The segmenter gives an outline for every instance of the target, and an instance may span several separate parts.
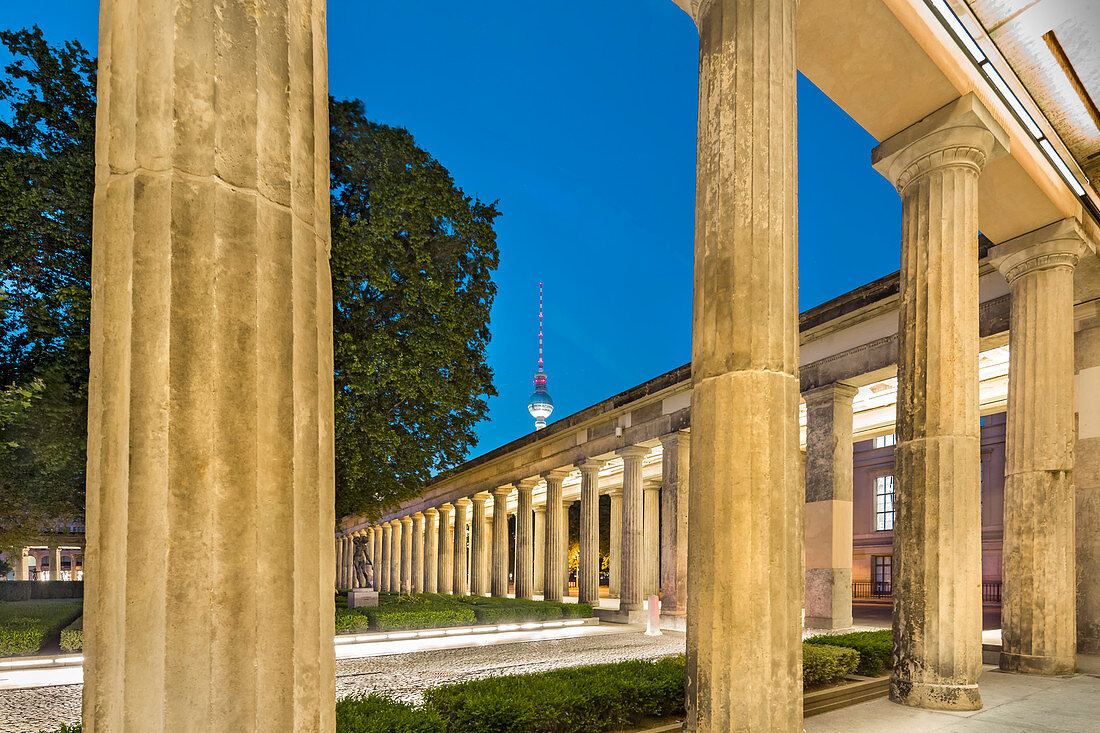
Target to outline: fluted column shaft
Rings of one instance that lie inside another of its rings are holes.
[[[447,503],[439,507],[438,528],[438,542],[440,550],[438,569],[438,581],[437,592],[441,594],[454,594],[453,580],[454,574],[454,542],[452,525],[454,506]]]
[[[982,707],[977,684],[981,665],[981,612],[980,421],[978,409],[978,272],[974,250],[978,235],[977,178],[1004,134],[972,94],[965,96],[884,142],[874,152],[875,167],[897,186],[902,200],[902,222],[896,468],[898,490],[895,503],[893,570],[895,668],[891,680],[891,700],[923,708],[968,710]]]
[[[407,594],[412,592],[412,559],[413,533],[412,531],[413,521],[411,517],[406,516],[401,519],[402,530],[401,531],[401,584],[400,588],[401,592]]]
[[[424,593],[424,547],[425,537],[423,513],[417,512],[412,516],[411,561],[411,593]]]
[[[643,529],[642,533],[643,553],[642,589],[643,597],[647,598],[651,595],[658,594],[660,590],[660,481],[644,486],[643,497]]]
[[[563,512],[564,522],[562,528],[563,538],[562,538],[564,574],[562,580],[564,594],[569,595],[569,576],[570,572],[569,567],[570,546],[569,539],[569,513],[574,500],[563,500]]]
[[[347,570],[348,560],[347,555],[348,541],[346,536],[341,536],[338,540],[338,548],[337,561],[338,581],[340,589],[345,589],[349,587]]]
[[[661,607],[662,614],[684,615],[687,610],[688,508],[690,445],[688,431],[678,431],[661,438],[663,450],[662,458],[661,517],[662,586]]]
[[[438,592],[439,552],[439,530],[438,526],[439,512],[435,507],[424,510],[425,520],[424,549],[423,586],[423,592],[433,594]]]
[[[618,450],[617,454],[623,458],[623,496],[621,582],[619,607],[621,611],[631,612],[644,610],[644,554],[643,519],[644,503],[642,479],[642,460],[650,451],[646,448],[635,446]]]
[[[586,603],[599,606],[599,512],[598,472],[603,465],[603,461],[586,460],[578,464],[581,471],[581,506],[578,569],[578,598],[580,603]]]
[[[90,372],[88,408],[83,726],[84,731],[334,730],[334,669],[332,604],[334,501],[331,285],[329,274],[329,176],[327,60],[324,1],[238,3],[158,1],[149,3],[101,3],[91,275]]]
[[[609,559],[609,596],[613,598],[620,598],[621,588],[622,532],[622,512],[623,506],[622,499],[623,495],[622,489],[618,488],[609,492],[610,504],[610,513],[609,522],[610,526]]]
[[[493,491],[494,509],[492,528],[492,559],[491,590],[493,597],[506,597],[508,593],[509,579],[509,536],[507,500],[512,491],[512,486],[498,488]]]
[[[515,598],[531,599],[533,595],[533,516],[532,512],[533,502],[532,494],[535,480],[524,480],[517,483],[517,505],[515,543]]]
[[[853,400],[858,391],[855,387],[840,382],[809,390],[803,395],[807,409],[805,489],[805,627],[834,629],[852,626],[853,460]]]
[[[470,547],[470,595],[483,596],[489,595],[490,590],[489,579],[489,559],[492,543],[491,528],[487,520],[486,504],[491,495],[487,492],[481,492],[471,497],[472,508]]]
[[[335,560],[334,587],[339,588],[341,584],[341,559],[342,537],[335,537]]]
[[[1004,505],[1004,528],[1001,668],[1010,671],[1043,674],[1070,675],[1076,670],[1076,622],[1074,441],[1074,271],[1084,242],[1073,221],[1066,219],[991,249],[990,257],[1009,282],[1011,292],[1009,377]]]
[[[383,531],[382,552],[381,559],[382,561],[380,570],[382,579],[381,588],[382,592],[388,592],[394,589],[391,583],[393,561],[393,528],[391,522],[386,522],[382,524]]]
[[[468,518],[469,508],[471,503],[469,499],[463,498],[457,500],[454,505],[453,562],[453,594],[458,595],[469,595],[469,585],[467,573],[468,558],[467,554],[468,530],[469,532]]]
[[[546,513],[547,517],[546,546],[544,561],[544,581],[543,588],[544,600],[553,601],[561,601],[563,597],[563,580],[566,570],[564,565],[565,553],[563,530],[565,522],[562,495],[562,483],[568,472],[559,470],[544,474],[546,485]]]
[[[391,521],[391,551],[390,556],[391,560],[390,573],[390,590],[395,593],[403,591],[403,578],[402,574],[403,566],[403,523],[399,518]]]
[[[547,549],[546,519],[547,515],[545,504],[533,507],[532,583],[532,593],[542,593],[544,589],[545,567],[545,560]]]
[[[796,92],[795,35],[797,0],[715,0],[699,4],[700,82],[693,318],[691,504],[706,510],[690,513],[687,660],[687,729],[697,731],[760,730],[801,731],[800,623],[802,600],[802,499],[798,484],[798,376]],[[761,680],[767,680],[768,694],[759,693]],[[628,511],[624,495],[624,526]]]
[[[383,590],[383,569],[385,565],[383,558],[384,553],[383,548],[383,535],[384,531],[381,525],[373,528],[373,553],[372,557],[373,571],[374,576],[373,579],[374,590],[379,591]]]

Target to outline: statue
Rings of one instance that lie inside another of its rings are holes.
[[[358,536],[354,541],[353,567],[355,576],[355,587],[360,588],[371,588],[373,584],[373,565],[370,561],[367,555],[367,548],[370,540]]]

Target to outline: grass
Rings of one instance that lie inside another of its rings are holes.
[[[78,600],[32,600],[15,602],[0,602],[0,656],[31,655],[38,653],[44,641],[49,635],[70,622],[80,613],[82,603]]]
[[[379,606],[374,608],[347,609],[345,595],[338,595],[336,602],[336,629],[338,633],[448,627],[481,624],[495,624],[591,617],[593,613],[590,605],[507,598],[490,598],[475,596],[456,596],[433,594],[414,594],[382,593],[379,597]]]

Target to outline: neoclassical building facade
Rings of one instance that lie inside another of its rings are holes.
[[[1062,673],[1097,639],[1100,488],[1099,193],[1089,177],[1100,159],[1100,115],[1089,87],[1100,72],[1091,0],[676,0],[700,31],[692,364],[476,460],[373,525],[333,517],[333,417],[325,2],[101,1],[93,247],[83,726],[85,730],[334,730],[333,536],[370,531],[375,558],[402,558],[381,582],[466,592],[489,562],[489,593],[503,591],[506,505],[517,509],[517,593],[534,592],[537,547],[543,547],[543,592],[556,595],[563,501],[581,501],[581,598],[595,593],[593,504],[603,488],[620,484],[619,612],[637,613],[653,578],[646,569],[646,499],[678,503],[663,593],[686,611],[688,729],[801,731],[801,618],[836,622],[852,585],[853,442],[864,433],[859,419],[897,378],[889,431],[897,434],[892,565],[895,659],[890,696],[903,705],[961,710],[978,708],[981,646],[983,356],[1007,343],[1002,668],[1025,673]],[[804,74],[879,142],[869,160],[901,197],[899,276],[798,316],[796,72]],[[468,521],[479,539],[471,577],[462,547]],[[544,542],[534,526],[545,505]]]

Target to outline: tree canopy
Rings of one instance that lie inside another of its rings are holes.
[[[476,441],[472,428],[487,414],[487,398],[495,393],[486,359],[489,313],[496,290],[491,277],[499,261],[494,231],[497,207],[466,196],[439,162],[417,145],[408,131],[367,120],[362,101],[331,101],[332,270],[334,295],[336,486],[337,516],[355,512],[377,514],[386,506],[418,493],[430,475],[459,463]],[[37,29],[0,32],[0,39],[15,56],[0,80],[0,491],[0,547],[14,544],[54,520],[67,521],[83,517],[85,481],[96,62],[76,41],[51,46]]]

